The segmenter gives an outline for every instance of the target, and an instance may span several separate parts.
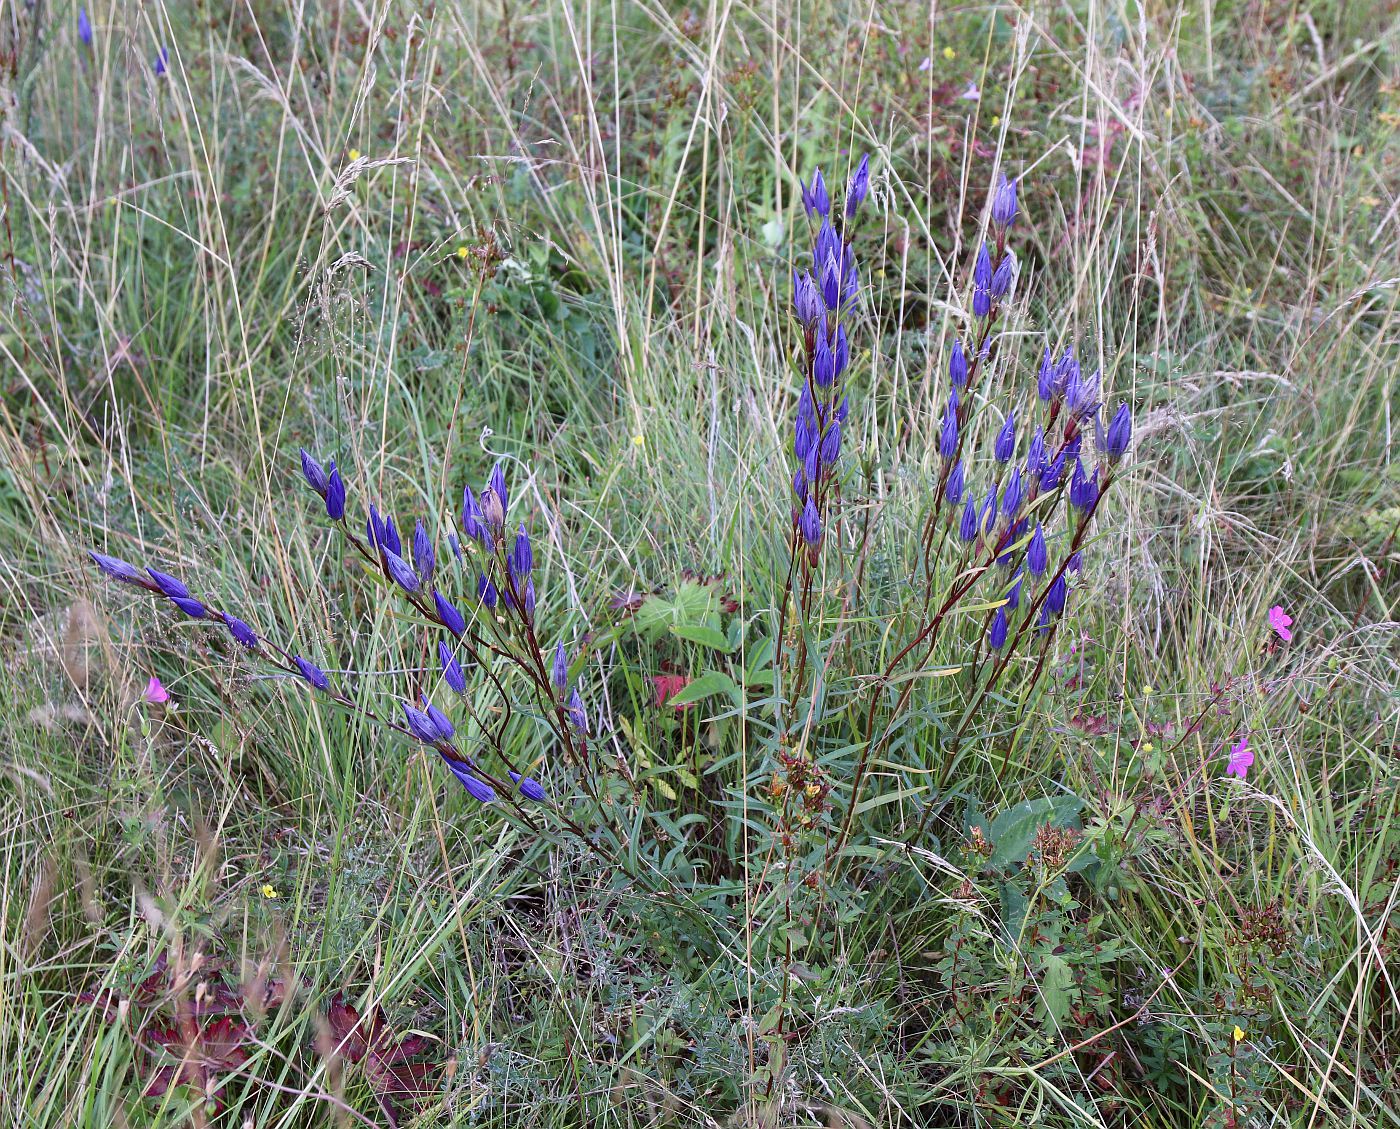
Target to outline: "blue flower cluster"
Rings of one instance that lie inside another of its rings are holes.
[[[816,226],[810,269],[794,270],[794,310],[803,334],[803,380],[798,403],[793,448],[798,465],[793,475],[794,525],[814,561],[824,537],[833,483],[842,448],[842,431],[850,409],[844,381],[851,357],[846,324],[854,309],[859,291],[859,275],[850,241],[850,224],[869,192],[870,176],[868,154],[848,180],[844,204],[844,221],[839,234],[832,220],[832,202],[820,168],[801,186],[804,209]]]

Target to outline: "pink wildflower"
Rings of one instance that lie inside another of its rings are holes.
[[[1281,605],[1276,605],[1269,609],[1268,616],[1269,624],[1276,634],[1286,643],[1292,641],[1293,635],[1290,629],[1294,621],[1284,610]]]
[[[152,704],[161,704],[167,702],[171,696],[157,677],[153,675],[149,681],[144,694],[145,700]]]
[[[1253,765],[1255,757],[1253,753],[1249,748],[1248,738],[1244,737],[1231,748],[1225,774],[1236,776],[1242,780],[1246,778],[1248,769]]]

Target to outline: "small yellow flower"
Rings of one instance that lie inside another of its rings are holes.
[[[456,255],[459,259],[464,260],[469,256],[469,247],[462,245],[456,249]]]
[[[645,444],[645,436],[641,433],[637,433],[632,438],[633,445],[638,448],[642,448]]]
[[[273,900],[279,897],[278,891],[270,884],[263,884],[260,889],[260,893],[266,899]]]
[[[1246,1038],[1246,1031],[1236,1024],[1233,1029],[1233,1039],[1236,1044],[1242,1041]]]
[[[348,153],[349,160],[352,162],[359,160],[361,156],[360,150],[352,148]]]
[[[1142,693],[1144,697],[1150,697],[1155,691],[1153,686],[1149,685],[1145,685],[1142,689]]]
[[[1154,750],[1154,746],[1152,742],[1145,742],[1142,746],[1142,750],[1145,752],[1150,753]]]
[[[991,125],[993,128],[997,127],[1000,123],[1001,119],[1000,115],[994,115],[991,120]]]
[[[949,46],[945,46],[943,49],[942,54],[945,60],[952,61],[956,59],[957,53],[953,47]]]

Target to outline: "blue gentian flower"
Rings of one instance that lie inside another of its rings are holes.
[[[547,802],[548,798],[546,791],[539,783],[528,777],[524,777],[518,773],[511,771],[509,775],[512,781],[518,785],[520,793],[527,798],[537,802]]]
[[[323,670],[300,656],[295,656],[293,661],[304,679],[311,685],[317,689],[325,691],[330,689],[329,679]]]
[[[973,500],[968,497],[961,516],[959,528],[959,536],[962,541],[970,543],[977,538],[979,526],[977,509]]]
[[[455,776],[473,798],[485,805],[496,801],[496,791],[487,783],[474,774],[468,765],[439,751],[441,756]]]
[[[327,475],[321,464],[303,447],[300,454],[302,473],[309,486],[320,496],[324,499],[327,493],[328,483]]]
[[[958,432],[957,413],[955,405],[950,402],[944,412],[940,431],[939,450],[940,456],[946,460],[951,460],[957,455],[958,447]]]
[[[1014,223],[1017,212],[1017,187],[1015,179],[1008,179],[1003,173],[993,193],[991,212],[992,222],[1003,228],[1009,227]]]
[[[466,629],[466,621],[460,610],[439,591],[434,588],[433,597],[438,617],[444,627],[459,639]]]
[[[382,550],[384,565],[388,575],[408,593],[416,593],[420,586],[420,581],[418,576],[410,565],[400,556],[386,548]]]
[[[120,582],[146,586],[146,577],[139,569],[124,560],[94,551],[90,549],[88,554],[101,571],[112,578]]]
[[[960,459],[954,466],[948,477],[945,487],[944,496],[950,505],[956,505],[961,501],[965,488],[965,462]]]
[[[346,491],[342,475],[332,459],[329,465],[330,469],[328,473],[325,501],[327,516],[334,521],[343,520],[345,511]]]
[[[421,584],[429,584],[436,566],[435,550],[422,520],[417,520],[412,545],[415,568]]]
[[[568,688],[568,656],[561,641],[556,646],[551,666],[551,682],[556,692],[562,696]]]
[[[992,650],[1000,650],[1006,643],[1009,625],[1005,607],[1001,607],[996,610],[989,632],[988,643]]]
[[[823,532],[821,520],[813,500],[809,495],[801,512],[798,524],[800,534],[809,547],[816,548],[821,544]]]
[[[1130,445],[1132,428],[1131,413],[1126,403],[1121,403],[1115,412],[1104,434],[1099,437],[1099,448],[1111,463],[1115,463],[1121,459]]]
[[[848,220],[853,218],[869,192],[869,155],[865,154],[849,180],[845,200],[845,215]]]
[[[960,340],[955,340],[952,347],[949,364],[949,372],[952,385],[955,389],[963,387],[966,383],[968,378],[968,365],[963,346]]]
[[[438,651],[444,679],[455,693],[464,694],[466,690],[466,676],[460,662],[456,657],[448,643],[444,640],[439,640]]]
[[[79,11],[77,24],[79,37],[84,46],[91,47],[93,40],[93,27],[86,8],[82,7]]]
[[[1007,417],[996,437],[994,445],[994,457],[1000,463],[1005,464],[1011,459],[1015,449],[1015,414],[1013,410]]]
[[[255,651],[259,646],[259,639],[255,632],[247,623],[232,615],[224,613],[223,619],[232,637],[245,648]]]
[[[810,185],[799,180],[803,205],[808,216],[818,215],[825,219],[830,215],[830,197],[820,168],[814,172]]]
[[[1048,567],[1048,552],[1042,526],[1038,521],[1027,546],[1026,563],[1031,575],[1037,579],[1045,573]]]

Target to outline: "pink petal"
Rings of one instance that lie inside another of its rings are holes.
[[[144,695],[147,702],[156,704],[168,702],[170,695],[157,677],[153,675],[149,681]]]

